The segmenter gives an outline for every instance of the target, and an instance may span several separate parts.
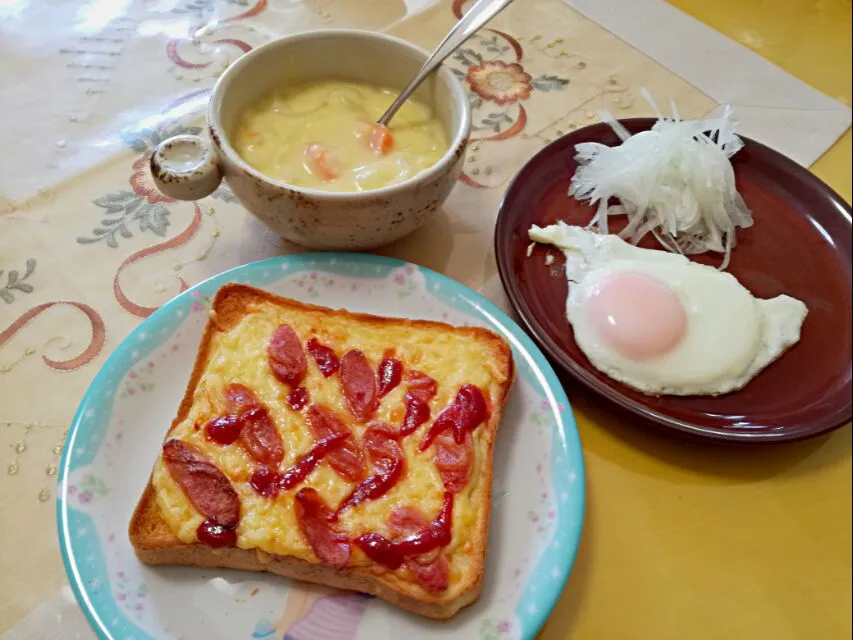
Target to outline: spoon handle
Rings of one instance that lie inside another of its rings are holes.
[[[429,57],[412,80],[398,96],[377,122],[385,127],[400,107],[409,97],[414,90],[455,50],[509,4],[513,0],[478,0],[454,26]]]

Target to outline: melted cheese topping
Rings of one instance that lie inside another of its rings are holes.
[[[302,412],[294,411],[285,402],[288,388],[273,377],[268,366],[267,347],[273,331],[281,324],[288,324],[296,331],[303,344],[312,337],[333,348],[340,358],[350,349],[360,349],[375,368],[390,346],[407,369],[418,369],[438,381],[437,393],[430,403],[432,420],[454,399],[459,387],[467,383],[479,386],[494,407],[500,405],[499,390],[506,377],[487,351],[483,342],[461,333],[423,329],[390,323],[378,330],[375,325],[311,311],[285,309],[265,302],[228,331],[214,333],[206,369],[196,389],[188,416],[168,436],[185,440],[205,452],[231,480],[241,499],[241,517],[237,532],[237,546],[316,562],[316,557],[303,536],[293,513],[294,494],[304,486],[315,487],[332,510],[356,486],[337,475],[326,462],[321,462],[302,484],[271,499],[258,495],[248,482],[256,464],[238,443],[226,447],[205,440],[203,424],[225,412],[224,387],[230,383],[240,383],[252,389],[268,409],[282,436],[286,454],[280,470],[291,466],[315,441]],[[445,489],[433,459],[434,447],[422,452],[417,450],[431,420],[401,442],[407,457],[407,473],[382,498],[364,502],[342,513],[338,526],[352,537],[373,531],[391,536],[385,522],[395,506],[416,505],[428,520],[434,520],[441,506]],[[451,543],[445,548],[450,564],[450,589],[469,569],[474,541],[489,515],[482,507],[489,488],[480,476],[489,435],[482,425],[474,431],[474,460],[468,485],[454,499]],[[196,531],[203,518],[173,479],[159,456],[152,476],[158,503],[169,526],[181,543],[197,543]],[[310,391],[311,401],[331,407],[360,439],[365,429],[351,417],[342,394],[339,373],[325,379],[306,349],[308,371],[303,385]],[[383,399],[374,418],[399,427],[405,405],[405,380]],[[354,544],[350,566],[374,565]],[[413,582],[405,566],[388,578]]]
[[[435,164],[449,147],[447,135],[434,113],[424,104],[411,99],[405,102],[389,125],[394,144],[388,153],[379,156],[369,147],[370,125],[378,120],[396,96],[394,92],[366,84],[333,80],[325,80],[278,90],[242,114],[233,135],[235,149],[246,162],[262,173],[292,185],[328,191],[361,191],[374,189],[405,180]],[[323,155],[320,167],[306,159],[306,149],[312,145],[322,145]]]

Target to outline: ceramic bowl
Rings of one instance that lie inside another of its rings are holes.
[[[452,190],[460,171],[470,130],[470,113],[466,92],[450,70],[442,68],[427,79],[413,96],[432,108],[448,135],[450,147],[435,165],[400,183],[365,192],[339,193],[295,187],[263,175],[246,163],[231,145],[231,135],[243,111],[277,88],[324,78],[336,78],[402,89],[425,61],[429,53],[402,40],[382,34],[352,30],[326,30],[298,34],[269,42],[241,57],[221,76],[212,93],[207,115],[209,140],[194,136],[179,136],[165,141],[156,148],[151,160],[151,173],[158,187],[165,195],[184,200],[196,200],[212,193],[223,180],[242,204],[270,228],[290,241],[318,250],[367,250],[393,242],[420,227],[436,212]]]

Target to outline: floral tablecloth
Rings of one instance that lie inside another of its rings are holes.
[[[175,133],[200,131],[201,114],[215,80],[236,57],[271,38],[305,29],[348,27],[382,30],[431,49],[465,9],[462,0],[383,0],[369,3],[338,0],[11,0],[0,3],[0,144],[4,150],[0,186],[0,434],[4,453],[0,494],[3,585],[0,589],[0,631],[11,628],[38,604],[55,595],[65,581],[56,543],[53,504],[57,466],[67,426],[83,393],[104,359],[131,329],[176,293],[222,270],[266,256],[297,251],[248,215],[225,188],[196,203],[175,202],[156,191],[146,170],[152,147]],[[596,120],[600,107],[622,116],[650,115],[638,88],[675,100],[683,117],[703,116],[718,106],[714,99],[559,0],[521,1],[511,6],[488,29],[473,37],[447,63],[467,86],[473,115],[473,137],[460,181],[443,210],[425,228],[380,253],[420,263],[477,289],[495,275],[492,234],[498,203],[508,180],[527,158],[555,137]],[[79,489],[80,499],[110,490],[99,478]]]

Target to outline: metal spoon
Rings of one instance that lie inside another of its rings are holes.
[[[404,89],[379,119],[378,124],[386,126],[401,106],[421,83],[454,51],[476,32],[508,5],[513,0],[478,0],[456,24],[432,53],[412,80]]]

